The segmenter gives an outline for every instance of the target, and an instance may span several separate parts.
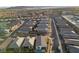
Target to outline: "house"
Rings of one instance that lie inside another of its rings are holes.
[[[24,41],[22,47],[27,48],[33,47],[32,48],[34,47],[35,37],[32,37],[28,36],[24,38]]]
[[[79,53],[79,46],[71,45],[67,45],[67,48],[70,53]]]
[[[38,32],[39,33],[43,33],[44,34],[48,33],[48,24],[38,24],[36,28],[36,29]]]
[[[8,48],[19,48],[23,42],[24,41],[24,37],[16,37],[18,38],[14,38],[12,43],[10,44]]]
[[[45,36],[37,36],[36,39],[35,48],[36,46],[36,52],[45,52],[47,47],[46,38]]]
[[[65,43],[65,44],[72,45],[79,45],[79,39],[64,39]]]

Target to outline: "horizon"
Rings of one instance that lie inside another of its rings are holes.
[[[44,9],[51,8],[68,8],[79,7],[79,6],[0,6],[0,9],[11,8],[19,7],[30,8],[46,8]]]

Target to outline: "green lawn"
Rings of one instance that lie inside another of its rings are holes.
[[[8,29],[9,27],[8,28],[8,23],[6,22],[0,22],[0,28],[4,29]]]
[[[5,38],[5,35],[8,33],[4,30],[7,29],[9,28],[8,23],[9,22],[0,22],[0,38]]]

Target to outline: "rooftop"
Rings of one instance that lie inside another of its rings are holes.
[[[47,47],[46,41],[46,37],[44,36],[37,36],[36,39],[36,47],[40,46],[43,47]]]

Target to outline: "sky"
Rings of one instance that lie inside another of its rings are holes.
[[[0,7],[4,7],[17,6],[79,6],[79,0],[0,0]]]

